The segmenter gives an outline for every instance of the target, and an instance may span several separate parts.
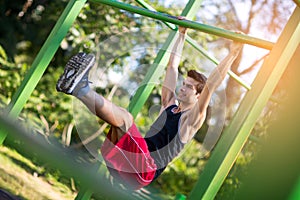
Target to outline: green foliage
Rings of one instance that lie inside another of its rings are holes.
[[[24,74],[28,68],[27,64],[22,64],[16,65],[18,64],[9,61],[5,51],[0,44],[0,78],[1,76],[0,83],[0,107],[1,109],[6,106],[9,102],[11,98],[17,87],[19,87],[22,78]]]
[[[56,69],[50,66],[49,66],[46,72],[35,89],[32,95],[26,104],[22,113],[22,115],[24,118],[36,121],[34,126],[40,133],[44,133],[46,135],[52,135],[54,134],[60,137],[64,127],[66,124],[71,122],[72,116],[71,108],[72,106],[72,100],[70,96],[60,94],[56,91],[55,84],[64,69],[60,68]]]
[[[13,67],[14,65],[14,64],[9,62],[7,59],[8,59],[5,51],[1,45],[0,46],[0,64],[4,66]]]
[[[246,175],[247,171],[246,172],[246,167],[252,160],[254,155],[253,154],[250,156],[247,151],[243,151],[238,157],[235,163],[230,172],[226,178],[215,199],[221,199],[219,200],[228,199],[234,199],[235,196],[242,183],[239,178],[245,175]]]

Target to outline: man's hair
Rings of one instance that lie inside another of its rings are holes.
[[[197,93],[201,93],[204,87],[207,80],[206,76],[201,73],[200,73],[195,70],[190,70],[187,72],[187,76],[191,78],[192,78],[198,82],[200,83],[196,85],[196,89]]]

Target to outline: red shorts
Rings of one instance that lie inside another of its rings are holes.
[[[113,177],[116,178],[123,183],[133,189],[139,189],[151,183],[155,175],[157,167],[156,166],[153,159],[150,155],[147,144],[143,137],[142,137],[135,124],[133,123],[128,132],[124,134],[116,144],[113,144],[110,140],[112,132],[111,128],[106,139],[103,144],[101,148],[101,152],[104,159],[106,163],[108,169]]]

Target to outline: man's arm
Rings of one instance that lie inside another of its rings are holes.
[[[200,114],[202,113],[206,113],[206,111],[212,95],[215,91],[220,85],[226,76],[227,73],[234,61],[237,57],[242,47],[242,43],[237,42],[233,42],[230,47],[230,51],[229,53],[219,64],[213,71],[208,78],[205,86],[198,99],[198,103]]]
[[[169,60],[166,71],[165,79],[163,83],[161,98],[163,108],[167,107],[170,105],[174,104],[176,99],[175,96],[176,85],[178,76],[178,68],[184,44],[186,32],[186,28],[182,27],[179,27],[179,34],[176,41],[173,46]]]
[[[187,142],[191,140],[196,132],[203,124],[205,120],[207,112],[207,108],[209,104],[212,95],[222,82],[226,76],[226,75],[232,64],[238,55],[241,49],[242,44],[233,42],[230,49],[230,52],[220,63],[213,71],[208,78],[206,84],[198,98],[198,101],[194,107],[190,110],[186,119],[182,119],[189,121],[186,123],[182,123],[181,129],[185,130],[181,132],[181,139],[183,142]]]

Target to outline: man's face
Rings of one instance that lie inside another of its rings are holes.
[[[196,87],[196,86],[198,83],[197,81],[190,77],[188,77],[183,81],[183,85],[180,88],[178,92],[178,93],[177,97],[180,102],[189,103],[195,103],[197,102],[197,98],[199,94],[197,94]]]

